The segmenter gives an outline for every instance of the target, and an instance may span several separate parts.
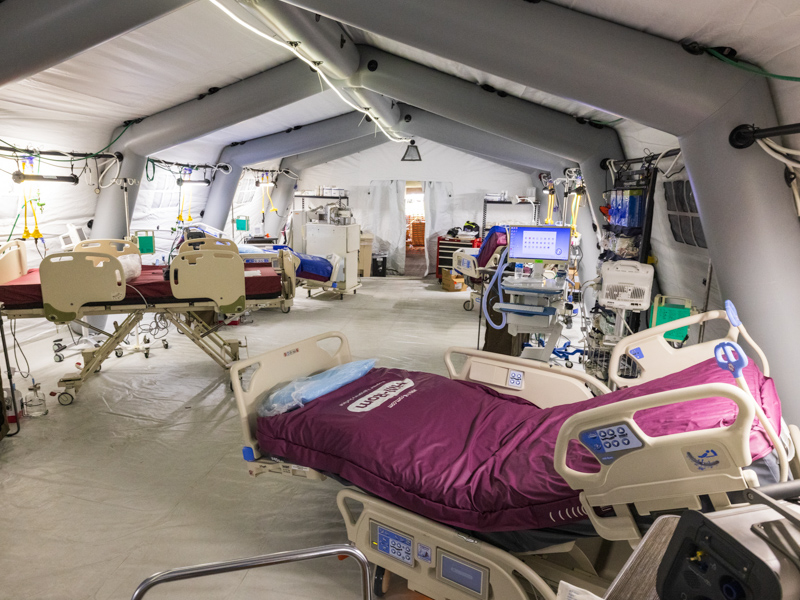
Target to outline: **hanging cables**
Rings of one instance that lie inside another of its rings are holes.
[[[285,49],[292,53],[299,59],[308,65],[318,74],[319,78],[327,84],[337,95],[342,101],[355,110],[363,114],[370,116],[377,127],[391,142],[402,143],[408,142],[410,138],[400,137],[394,136],[383,127],[376,116],[372,115],[369,110],[358,106],[349,101],[320,69],[318,64],[306,58],[299,53],[296,48],[289,44],[274,38],[242,20],[217,0],[209,0],[218,8],[234,21],[260,37]]]
[[[769,138],[755,140],[758,144],[767,154],[783,163],[786,167],[787,172],[786,179],[787,183],[791,189],[795,203],[798,216],[800,216],[800,188],[797,173],[793,170],[800,170],[800,162],[791,156],[800,156],[800,151],[790,148],[781,145]]]

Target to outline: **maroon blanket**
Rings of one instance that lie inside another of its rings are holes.
[[[125,300],[117,304],[142,304],[142,296],[150,303],[187,302],[172,297],[170,282],[163,279],[163,267],[157,266],[143,265],[141,275],[128,282]],[[39,269],[30,269],[27,274],[0,286],[0,300],[6,309],[23,309],[42,308],[43,305]],[[244,278],[247,299],[268,299],[280,296],[282,286],[280,277],[270,265],[258,263],[246,263],[245,271],[260,271],[260,275]],[[116,303],[102,302],[103,305]]]
[[[475,531],[503,531],[551,527],[581,519],[578,495],[554,470],[554,450],[558,432],[568,417],[580,411],[652,393],[709,382],[733,383],[732,374],[721,370],[712,359],[681,372],[641,385],[566,406],[541,409],[523,400],[477,384],[454,381],[437,375],[376,367],[362,378],[295,411],[268,418],[258,418],[258,438],[261,451],[322,471],[334,473],[366,491],[436,521]],[[640,411],[635,419],[645,433],[652,436],[731,425],[738,411],[732,400],[713,398]],[[752,362],[745,370],[746,381],[776,430],[780,431],[780,405],[772,380],[764,377]],[[772,447],[760,424],[753,425],[751,451],[754,460],[769,454]],[[596,471],[599,463],[577,443],[569,465],[581,471]]]

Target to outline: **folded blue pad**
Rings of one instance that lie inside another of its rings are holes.
[[[258,400],[257,415],[264,417],[271,417],[299,407],[320,397],[330,393],[362,377],[374,367],[377,359],[370,359],[352,362],[337,366],[318,374],[300,378],[289,383],[277,390],[268,392]]]

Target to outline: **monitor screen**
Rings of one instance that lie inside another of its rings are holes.
[[[570,227],[530,226],[511,226],[509,230],[509,261],[538,260],[568,262],[569,256],[571,231]]]

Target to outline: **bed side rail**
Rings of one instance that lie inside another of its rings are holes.
[[[179,248],[179,254],[186,252],[205,250],[212,250],[232,252],[238,254],[238,246],[234,241],[224,238],[206,237],[204,238],[195,238],[184,241]]]
[[[45,316],[49,321],[57,323],[66,323],[78,318],[84,305],[91,302],[117,302],[123,300],[126,294],[126,283],[123,267],[117,258],[109,254],[85,250],[80,252],[59,253],[46,256],[40,264],[40,273],[43,303]]]
[[[454,270],[466,277],[477,278],[481,276],[477,260],[479,249],[471,248],[458,248],[453,255],[452,262]]]
[[[182,252],[174,258],[170,266],[170,284],[173,295],[179,299],[209,299],[216,304],[219,312],[226,314],[236,314],[245,311],[246,300],[244,272],[244,263],[239,255],[227,251],[207,250]]]
[[[740,335],[745,339],[759,357],[763,373],[768,377],[770,372],[768,360],[762,350],[749,335],[740,320],[732,301],[725,302],[726,310],[718,310],[694,315],[636,333],[621,340],[614,348],[609,362],[609,379],[617,388],[641,384],[684,369],[703,361],[713,355],[715,346],[722,341],[736,342]],[[728,331],[724,337],[680,348],[673,348],[663,336],[667,331],[719,319],[727,321],[729,325]],[[637,378],[623,378],[619,376],[619,366],[623,356],[635,362],[639,368]]]
[[[281,274],[283,294],[284,298],[291,299],[295,297],[297,284],[296,275],[296,269],[299,264],[299,258],[297,258],[289,251],[285,250],[278,250],[278,259],[281,270]],[[298,261],[295,264],[295,258]]]
[[[618,388],[641,384],[687,368],[711,357],[716,344],[723,340],[736,341],[739,334],[737,329],[731,325],[723,338],[678,348],[672,347],[663,335],[674,329],[720,319],[728,321],[725,311],[717,310],[690,316],[639,332],[624,338],[616,345],[612,352],[609,365],[609,379]],[[623,357],[633,361],[639,366],[637,378],[623,378],[619,376],[619,366]]]
[[[450,347],[445,353],[445,364],[451,379],[474,382],[487,385],[501,392],[517,395],[543,408],[581,401],[593,397],[592,392],[599,395],[611,392],[605,384],[584,372],[540,362],[500,355],[493,353],[462,347]],[[453,356],[463,355],[466,360],[459,370],[453,364]]]
[[[329,332],[234,363],[230,370],[231,382],[242,426],[244,446],[243,453],[245,460],[252,461],[262,457],[258,447],[256,434],[257,422],[257,403],[262,395],[277,386],[304,376],[308,376],[351,361],[350,347],[346,338],[341,332]],[[319,344],[330,339],[340,340],[338,348],[331,353]],[[246,386],[243,383],[245,372],[251,370]]]
[[[132,241],[118,239],[92,239],[88,240],[84,240],[76,244],[72,251],[77,252],[102,253],[116,257],[124,255],[140,255],[138,248]]]
[[[726,493],[757,485],[756,478],[741,469],[751,463],[749,436],[756,412],[755,400],[733,384],[712,383],[658,393],[584,411],[567,419],[558,435],[555,451],[555,468],[573,489],[580,490],[583,507],[601,536],[611,540],[639,540],[639,530],[627,505],[634,504],[641,515],[656,511],[700,508],[700,496],[708,495],[717,508],[729,505]],[[634,413],[646,409],[711,397],[728,398],[736,403],[738,410],[736,420],[730,426],[655,437],[646,436],[634,420]],[[576,439],[598,458],[600,469],[597,473],[582,473],[567,466],[569,443]],[[612,505],[617,513],[615,517],[598,517],[592,508]]]
[[[5,284],[26,274],[28,270],[27,257],[27,250],[24,243],[20,240],[14,240],[0,246],[0,284]]]

